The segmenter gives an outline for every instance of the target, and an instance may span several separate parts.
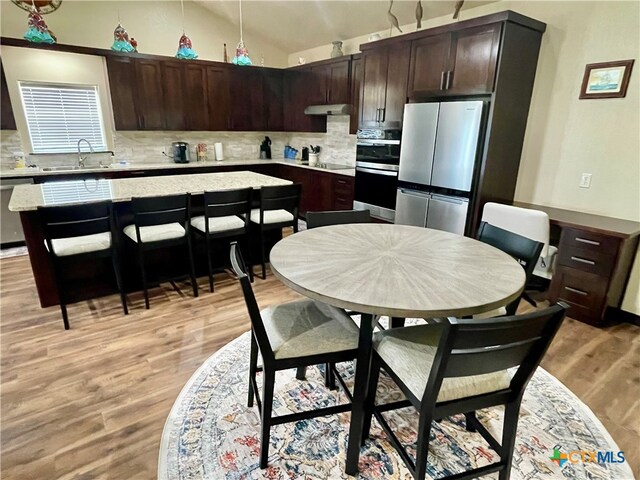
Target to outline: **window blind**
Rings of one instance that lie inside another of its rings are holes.
[[[93,86],[69,86],[29,83],[20,82],[20,89],[31,142],[34,153],[66,153],[77,152],[77,142],[83,138],[90,141],[95,151],[106,151],[106,146],[104,130],[97,92],[97,88]],[[84,152],[89,148],[83,142],[82,147]]]

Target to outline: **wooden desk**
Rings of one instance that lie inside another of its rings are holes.
[[[549,215],[551,225],[560,231],[555,268],[549,291],[549,301],[554,302],[560,300],[567,302],[571,307],[568,316],[598,326],[603,326],[611,316],[611,310],[620,308],[640,239],[640,223],[626,220],[518,202],[514,202],[516,206],[544,211]]]
[[[346,462],[346,474],[357,475],[371,353],[374,315],[427,318],[470,315],[484,312],[506,305],[519,295],[524,285],[524,272],[519,264],[506,254],[490,246],[469,238],[437,230],[408,226],[380,224],[352,224],[320,227],[298,233],[279,241],[270,252],[271,267],[275,276],[292,289],[310,298],[338,307],[351,309],[362,313],[360,328],[353,403]]]

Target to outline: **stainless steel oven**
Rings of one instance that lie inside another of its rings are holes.
[[[396,192],[398,184],[398,179],[400,152],[400,140],[401,132],[397,130],[358,130],[354,202],[354,209],[369,209],[372,216],[388,221],[393,222],[395,217]]]

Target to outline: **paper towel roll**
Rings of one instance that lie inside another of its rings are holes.
[[[215,151],[215,157],[216,161],[221,161],[224,159],[223,154],[223,150],[222,143],[215,143],[214,147]]]

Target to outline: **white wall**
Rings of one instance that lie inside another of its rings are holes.
[[[65,0],[58,11],[45,16],[45,21],[57,37],[59,43],[109,49],[113,41],[113,32],[118,22],[118,11],[122,23],[130,35],[138,41],[138,50],[142,53],[175,56],[182,31],[180,1],[73,1]],[[201,60],[223,61],[223,44],[227,43],[229,58],[233,57],[239,38],[239,28],[192,1],[185,1],[185,30]],[[264,54],[265,66],[284,67],[287,63],[287,53],[269,43],[267,36],[245,31],[244,40],[254,64],[258,64]],[[0,5],[0,25],[2,36],[22,38],[27,26],[27,13],[7,0],[1,0]]]

